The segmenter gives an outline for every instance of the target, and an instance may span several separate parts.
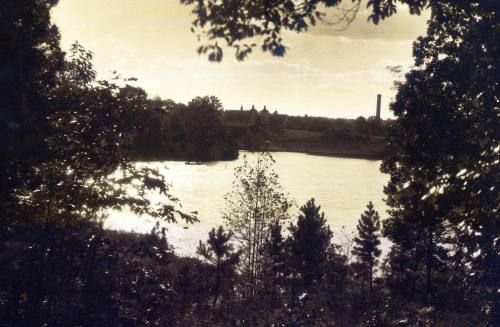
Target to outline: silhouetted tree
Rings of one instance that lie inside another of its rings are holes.
[[[351,288],[352,284],[352,270],[348,263],[348,259],[346,255],[341,253],[347,253],[347,250],[342,248],[346,245],[338,246],[333,245],[328,249],[324,282],[321,288],[322,295],[324,296],[329,309],[331,312],[331,320],[335,321],[340,326],[349,325],[348,321],[353,319],[350,319],[351,312],[350,311],[353,306],[353,291]],[[358,315],[358,311],[354,314]]]
[[[68,257],[80,257],[89,264],[79,266],[80,262],[70,265],[62,277],[78,285],[85,292],[93,288],[93,281],[90,277],[96,269],[92,263],[102,243],[77,241],[74,248],[64,239],[72,237],[66,233],[76,233],[76,239],[99,224],[106,216],[107,209],[128,206],[133,212],[171,221],[181,218],[192,222],[193,216],[180,211],[163,177],[156,170],[132,165],[123,149],[130,145],[138,131],[137,119],[144,110],[144,99],[140,93],[123,94],[119,86],[104,81],[96,82],[91,53],[75,42],[65,60],[59,51],[57,30],[50,23],[49,11],[55,1],[25,1],[21,4],[13,1],[5,1],[0,4],[3,28],[0,44],[9,58],[2,62],[9,65],[0,75],[2,105],[0,105],[2,124],[0,142],[5,151],[0,160],[1,171],[0,210],[0,254],[9,253],[19,246],[28,249],[18,256],[20,260],[31,264],[23,264],[23,271],[15,281],[16,289],[7,285],[13,280],[4,276],[0,277],[0,289],[7,290],[0,301],[9,309],[8,324],[52,325],[57,309],[57,303],[65,298],[52,275],[55,267],[60,267],[66,263]],[[16,272],[19,266],[15,259],[2,261],[2,273]],[[155,190],[160,193],[162,199],[157,204],[145,198],[145,194]],[[85,307],[89,303],[84,293],[81,305]],[[74,278],[75,273],[86,277],[77,282]],[[100,229],[91,238],[99,239]],[[3,79],[12,75],[14,79],[10,81]]]
[[[234,272],[235,267],[239,261],[239,252],[234,252],[233,247],[230,242],[232,236],[230,232],[225,232],[222,225],[217,228],[217,231],[214,227],[209,233],[209,237],[206,245],[200,241],[199,245],[197,249],[197,254],[201,255],[203,259],[207,260],[215,269],[215,280],[212,288],[213,296],[213,306],[216,307],[218,302],[219,297],[228,286],[228,285],[223,284],[228,282],[228,280]]]
[[[380,222],[378,212],[374,210],[374,207],[371,200],[358,222],[357,228],[358,234],[354,239],[354,247],[352,252],[357,261],[355,267],[363,276],[369,287],[369,293],[372,294],[374,272],[378,262],[378,258],[381,254],[380,245]]]
[[[188,147],[189,155],[192,159],[202,161],[211,160],[219,156],[214,153],[210,153],[217,151],[219,146],[217,143],[222,143],[224,139],[224,132],[222,116],[223,107],[219,99],[213,96],[208,97],[197,97],[190,101],[187,106],[187,117],[185,118],[186,138]]]
[[[499,58],[498,31],[495,24],[498,20],[498,2],[480,1],[436,2],[426,36],[419,38],[414,47],[415,67],[398,86],[398,92],[391,109],[397,118],[388,135],[393,155],[383,163],[382,170],[392,176],[385,191],[391,208],[390,216],[384,223],[384,233],[395,245],[394,259],[417,266],[410,269],[415,275],[412,280],[424,279],[427,299],[432,301],[434,293],[440,288],[433,284],[443,265],[451,265],[446,237],[450,233],[459,233],[467,253],[468,272],[463,275],[462,282],[470,287],[471,294],[482,294],[477,301],[468,301],[471,307],[478,305],[486,309],[484,319],[491,321],[498,320],[499,294],[490,291],[499,287],[498,271],[499,263],[498,241],[500,236],[498,213],[500,194],[497,190],[499,172],[498,157],[498,128],[500,121],[498,98],[498,61],[492,58]],[[497,10],[488,9],[487,4],[496,6]]]
[[[263,249],[263,275],[262,296],[271,310],[278,308],[282,305],[282,296],[285,291],[285,280],[287,276],[288,268],[288,256],[287,249],[285,245],[285,241],[282,234],[282,227],[279,222],[275,222],[270,228],[270,236]]]
[[[368,134],[367,131],[367,121],[365,117],[361,116],[357,118],[356,119],[354,122],[354,131],[358,134]]]
[[[15,200],[15,189],[29,182],[33,183],[36,166],[47,158],[48,151],[45,139],[50,133],[50,127],[47,118],[54,110],[49,97],[50,92],[57,84],[57,76],[63,64],[63,55],[59,45],[59,32],[50,20],[50,10],[58,1],[25,1],[21,4],[17,1],[7,0],[0,3],[0,48],[4,50],[0,51],[0,147],[2,151],[0,158],[0,242],[10,224],[7,220],[9,207]]]
[[[314,199],[312,199],[300,208],[300,213],[296,225],[292,224],[289,226],[290,235],[289,239],[290,253],[292,257],[292,267],[300,280],[302,288],[311,292],[316,285],[321,281],[325,272],[325,266],[327,259],[327,254],[333,234],[326,222],[324,213],[320,212],[321,207],[316,205]]]
[[[367,134],[371,136],[383,136],[384,130],[382,123],[382,121],[374,116],[371,116],[367,119],[366,124]]]

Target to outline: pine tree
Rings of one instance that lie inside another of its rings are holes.
[[[215,307],[222,290],[223,290],[223,279],[233,272],[234,272],[234,268],[238,262],[240,253],[233,251],[233,247],[230,242],[232,235],[230,232],[225,232],[223,226],[219,226],[217,230],[214,227],[209,233],[209,238],[206,245],[200,241],[199,245],[196,252],[209,262],[215,269],[215,277],[214,286],[212,290],[213,296],[213,306]]]
[[[301,277],[302,285],[306,291],[323,279],[327,257],[328,250],[330,246],[330,242],[333,235],[322,212],[320,213],[321,206],[316,205],[314,199],[312,199],[300,208],[301,213],[298,218],[297,225],[290,224],[289,230],[291,234],[289,242],[291,252],[293,269]]]
[[[380,243],[380,224],[378,212],[374,210],[374,207],[371,201],[367,204],[367,210],[365,210],[358,222],[357,226],[358,236],[354,238],[354,248],[351,253],[356,257],[357,261],[355,266],[366,278],[368,282],[370,295],[372,293],[373,283],[373,276],[375,268],[378,262],[378,258],[381,254],[381,250],[379,249]]]
[[[264,247],[263,274],[263,293],[265,296],[267,306],[272,309],[279,307],[282,296],[281,295],[284,288],[285,278],[287,274],[287,256],[285,244],[285,241],[282,234],[282,226],[276,221],[270,228],[270,236]]]

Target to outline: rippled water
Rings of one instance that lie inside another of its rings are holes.
[[[276,161],[275,168],[284,191],[289,193],[291,199],[295,200],[299,207],[313,196],[325,212],[325,216],[338,239],[347,232],[355,230],[356,223],[368,202],[372,200],[382,219],[386,217],[386,206],[383,200],[383,188],[389,177],[379,171],[380,161],[319,156],[285,152],[274,152],[273,156]],[[169,238],[178,253],[193,254],[199,240],[206,240],[209,229],[223,223],[220,212],[224,204],[223,195],[231,191],[234,168],[242,163],[242,157],[245,153],[251,161],[255,154],[242,151],[238,160],[227,162],[219,162],[203,165],[187,165],[183,162],[165,162],[143,163],[152,167],[158,167],[172,184],[172,194],[180,199],[183,207],[187,211],[198,211],[201,222],[190,226],[183,223],[167,225]],[[116,229],[132,230],[140,232],[149,231],[154,223],[145,217],[137,217],[126,211],[111,211],[105,227]],[[340,233],[344,225],[344,232]]]

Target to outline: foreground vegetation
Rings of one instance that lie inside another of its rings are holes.
[[[475,292],[476,286],[461,284],[464,276],[474,277],[478,270],[463,264],[470,256],[454,236],[441,240],[440,265],[432,277],[432,288],[428,287],[424,272],[425,261],[405,261],[399,244],[395,243],[387,257],[381,257],[380,240],[382,235],[395,237],[392,220],[385,221],[382,231],[378,213],[370,202],[360,217],[355,235],[338,239],[326,223],[325,215],[313,198],[301,207],[299,217],[291,217],[289,212],[294,203],[287,198],[273,169],[274,162],[270,154],[261,152],[253,163],[244,158],[243,164],[236,168],[233,190],[225,196],[226,206],[222,213],[226,225],[211,229],[206,242],[200,241],[196,257],[178,257],[169,245],[164,226],[157,224],[147,235],[104,230],[100,224],[87,221],[46,221],[41,229],[17,228],[15,234],[4,234],[0,257],[1,270],[0,316],[6,326],[42,325],[57,326],[96,326],[109,325],[132,326],[154,325],[165,326],[405,326],[493,326],[497,307],[484,293]]]
[[[320,206],[312,199],[302,206],[296,219],[288,214],[292,204],[280,187],[270,154],[261,153],[254,162],[247,162],[235,169],[234,190],[226,195],[226,209],[222,212],[226,227],[220,226],[211,230],[206,241],[199,244],[196,257],[179,257],[171,250],[164,229],[159,225],[146,235],[105,230],[97,223],[83,222],[62,226],[56,222],[45,225],[43,230],[24,230],[22,238],[17,235],[4,239],[0,260],[2,265],[0,303],[0,316],[6,326],[31,325],[65,326],[69,325],[90,326],[116,325],[125,326],[361,326],[477,326],[488,322],[490,313],[483,311],[486,304],[484,294],[471,293],[469,288],[457,285],[468,269],[456,264],[467,256],[455,254],[456,244],[452,238],[446,244],[450,250],[443,254],[439,273],[433,277],[433,289],[430,294],[425,285],[426,281],[418,272],[409,279],[409,265],[391,255],[382,259],[380,247],[381,226],[378,214],[370,202],[359,220],[355,237],[335,240]],[[384,224],[384,234],[390,233],[391,224]]]
[[[50,24],[50,9],[57,1],[28,0],[24,1],[0,1],[0,61],[2,65],[0,85],[0,321],[7,326],[195,325],[246,326],[284,325],[289,326],[495,326],[500,319],[500,269],[499,170],[498,37],[498,9],[489,1],[447,1],[431,3],[433,12],[427,34],[414,44],[415,66],[398,86],[398,94],[391,107],[397,119],[387,132],[392,154],[383,162],[382,170],[391,176],[386,191],[391,216],[382,223],[381,234],[393,242],[387,257],[380,258],[378,216],[370,203],[360,219],[356,238],[342,247],[332,245],[332,234],[317,203],[312,199],[302,206],[300,217],[289,217],[290,204],[272,169],[272,159],[264,153],[256,164],[248,163],[236,170],[234,189],[226,198],[225,227],[214,229],[198,249],[199,259],[177,257],[170,249],[160,222],[148,236],[106,231],[101,226],[107,209],[127,207],[137,214],[147,214],[162,222],[197,221],[196,213],[184,212],[158,171],[133,166],[130,155],[144,131],[137,118],[150,113],[145,94],[120,82],[96,81],[90,53],[76,43],[67,55],[60,51],[58,29]],[[266,7],[270,14],[285,11],[286,16],[261,15],[259,6],[237,12],[254,18],[243,21],[259,24],[264,17],[275,22],[241,35],[227,35],[228,41],[269,31],[285,24],[288,29],[303,29],[310,16],[288,14],[301,10],[314,13],[319,2],[335,6],[339,2],[317,1],[302,10],[290,2],[279,1]],[[218,15],[221,2],[197,2],[197,9],[210,5],[211,11],[201,10],[196,24],[214,23],[214,38],[234,23]],[[391,1],[370,1],[374,21],[395,13]],[[189,104],[186,113],[195,114],[207,105],[218,106],[214,98],[199,98]],[[264,45],[277,56],[285,54],[280,39],[267,38]],[[425,1],[403,1],[418,13]],[[204,131],[196,136],[202,150],[205,146]],[[159,202],[152,203],[148,194],[157,191]]]

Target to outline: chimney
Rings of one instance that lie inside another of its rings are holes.
[[[377,101],[376,114],[376,118],[379,119],[380,119],[381,105],[381,94],[377,94]]]

